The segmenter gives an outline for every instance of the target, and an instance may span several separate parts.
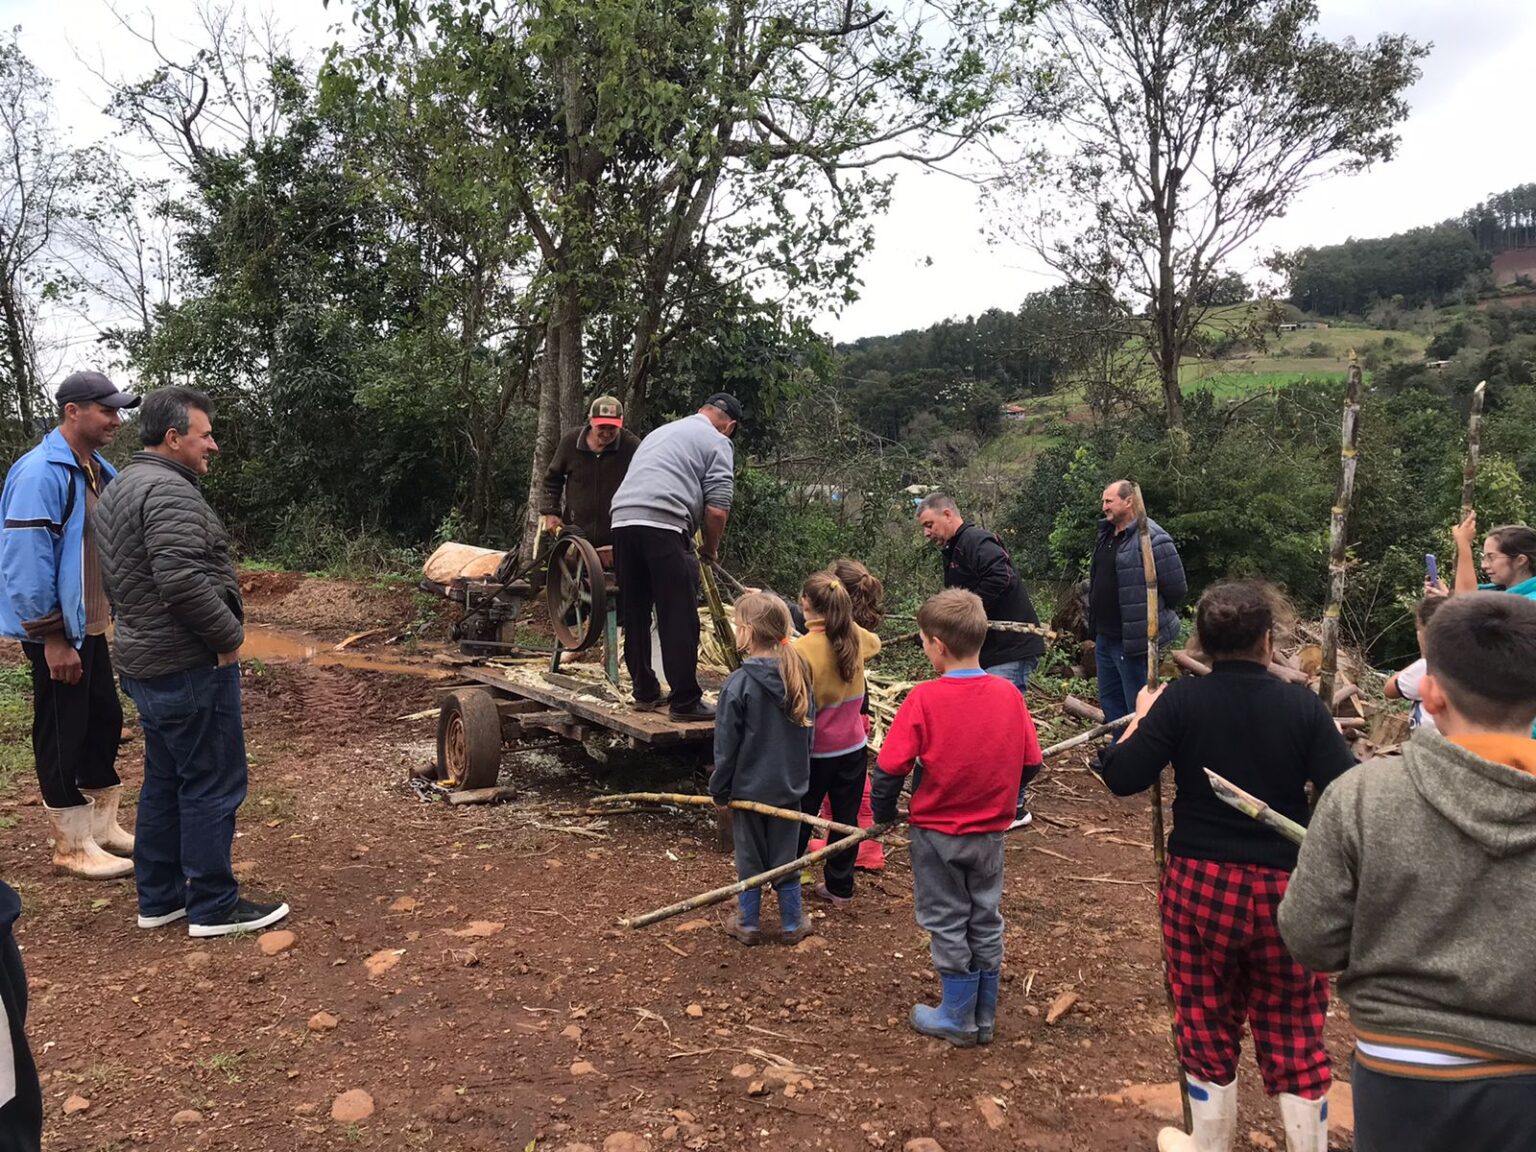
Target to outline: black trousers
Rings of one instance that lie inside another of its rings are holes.
[[[9,925],[0,928],[0,1026],[7,1030],[0,1040],[0,1057],[9,1067],[0,1068],[0,1152],[38,1152],[41,1146],[42,1102],[39,1078],[24,1032],[27,1003],[27,988],[20,954]],[[14,1090],[6,1091],[13,1080]]]
[[[830,797],[832,821],[852,826],[857,825],[867,774],[867,748],[858,749],[838,756],[810,758],[810,785],[801,805],[802,812],[818,816],[824,799]],[[828,857],[823,863],[826,887],[834,896],[851,897],[854,892],[854,868],[858,852],[851,850]],[[799,854],[805,854],[812,832],[812,826],[801,824]],[[829,832],[826,837],[828,844],[846,837],[847,833]]]
[[[613,529],[614,560],[619,587],[619,614],[624,633],[624,657],[636,701],[654,701],[660,697],[660,685],[651,664],[650,621],[654,607],[665,675],[671,691],[670,703],[673,708],[688,708],[698,703],[703,696],[696,677],[700,629],[698,611],[699,563],[688,537],[679,531],[645,526],[627,526]]]
[[[1505,1152],[1536,1148],[1536,1075],[1496,1077],[1463,1081],[1440,1082],[1387,1075],[1371,1070],[1354,1059],[1351,1084],[1355,1114],[1355,1152]]]
[[[121,783],[115,767],[123,725],[123,713],[114,681],[108,643],[105,635],[87,636],[80,649],[82,678],[74,685],[51,679],[43,644],[26,642],[22,645],[31,663],[34,704],[32,735],[36,771],[44,803],[51,808],[77,807],[87,803],[79,788],[107,788]]]

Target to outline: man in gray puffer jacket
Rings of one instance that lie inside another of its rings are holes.
[[[1431,619],[1425,639],[1428,670],[1421,684],[1424,706],[1435,717],[1440,733],[1418,729],[1399,757],[1379,758],[1356,767],[1331,784],[1317,805],[1279,913],[1280,934],[1297,961],[1317,971],[1340,972],[1339,993],[1349,1003],[1356,1040],[1352,1079],[1356,1152],[1483,1152],[1536,1148],[1536,986],[1531,977],[1529,947],[1536,938],[1536,742],[1529,735],[1536,712],[1536,603],[1503,592],[1456,596]]]
[[[114,655],[124,688],[137,707],[145,740],[145,772],[138,805],[134,858],[141,928],[155,928],[186,917],[191,937],[209,937],[262,928],[288,915],[287,904],[258,904],[241,898],[230,860],[236,811],[246,795],[247,765],[241,710],[238,652],[243,640],[243,608],[226,530],[197,487],[217,446],[211,431],[212,404],[203,392],[167,387],[145,396],[139,423],[145,450],[136,453],[98,503],[93,524],[101,552],[103,574],[115,621]]]

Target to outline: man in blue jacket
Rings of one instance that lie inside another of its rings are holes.
[[[117,816],[122,785],[114,767],[123,723],[106,636],[111,616],[90,518],[97,500],[115,473],[98,452],[110,443],[122,420],[122,409],[136,407],[140,398],[121,391],[102,373],[88,371],[72,373],[57,389],[60,424],[11,467],[0,496],[0,634],[21,642],[32,666],[34,717],[32,736],[36,770],[54,841],[54,865],[61,871],[91,879],[115,879],[132,873],[133,837],[119,826]]]
[[[1090,563],[1088,624],[1095,641],[1099,703],[1107,721],[1127,715],[1133,710],[1139,690],[1146,685],[1147,635],[1147,589],[1133,503],[1134,486],[1127,480],[1115,480],[1104,490],[1094,552]],[[1158,584],[1158,649],[1166,649],[1177,638],[1179,627],[1177,608],[1187,594],[1187,579],[1175,546],[1167,532],[1149,518],[1148,523]]]

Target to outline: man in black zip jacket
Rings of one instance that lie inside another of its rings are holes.
[[[922,499],[916,516],[925,538],[939,546],[943,557],[945,588],[963,588],[976,594],[982,601],[988,620],[1040,626],[1039,618],[1021,579],[997,534],[965,521],[952,497],[935,491]],[[1023,696],[1030,676],[1046,651],[1043,632],[1038,634],[990,629],[980,652],[980,663],[984,671],[1013,683]],[[1034,773],[1027,773],[1021,784],[1013,828],[1031,823],[1024,792]]]

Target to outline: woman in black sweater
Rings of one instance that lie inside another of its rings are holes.
[[[1310,816],[1306,785],[1320,791],[1355,763],[1326,706],[1304,686],[1284,682],[1268,673],[1277,593],[1260,582],[1232,582],[1210,588],[1195,608],[1198,644],[1213,663],[1210,676],[1180,679],[1156,691],[1142,690],[1132,723],[1101,759],[1103,779],[1118,796],[1148,789],[1170,762],[1176,775],[1173,823],[1160,897],[1165,956],[1174,997],[1179,1053],[1190,1087],[1193,1134],[1167,1129],[1159,1135],[1159,1148],[1222,1152],[1231,1148],[1236,1126],[1236,1072],[1243,1024],[1250,1025],[1265,1089],[1278,1098],[1289,1152],[1326,1152],[1326,1097],[1331,1077],[1322,1035],[1329,993],[1326,978],[1303,969],[1287,952],[1277,930],[1276,911],[1297,858],[1297,846],[1218,800],[1204,775],[1208,767],[1302,825]]]

